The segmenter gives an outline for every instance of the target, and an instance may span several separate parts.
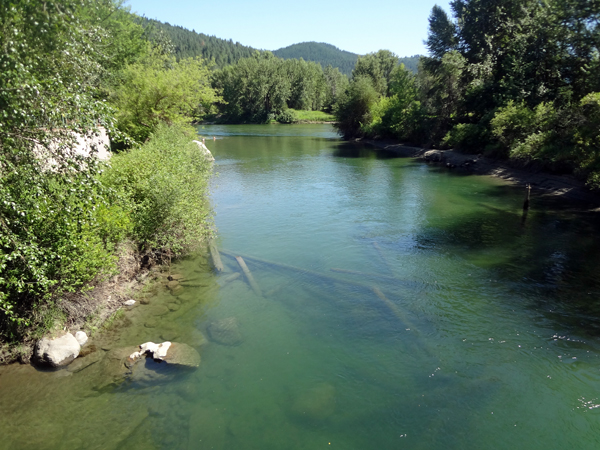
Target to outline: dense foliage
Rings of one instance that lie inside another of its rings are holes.
[[[429,18],[428,57],[421,58],[418,75],[414,76],[386,63],[394,56],[384,51],[358,58],[351,82],[351,89],[361,86],[366,96],[369,92],[363,81],[368,76],[380,97],[351,129],[339,129],[344,136],[387,136],[431,145],[452,146],[467,151],[538,162],[550,170],[574,173],[586,179],[591,187],[600,188],[599,96],[600,88],[600,3],[580,0],[552,0],[545,2],[530,0],[455,0],[451,2],[452,17],[438,6],[434,7]],[[349,122],[342,107],[338,110],[338,120]]]
[[[270,52],[256,53],[251,57],[242,59],[236,64],[215,72],[213,79],[213,87],[222,93],[223,102],[218,107],[222,115],[221,119],[227,122],[237,122],[263,123],[274,119],[286,123],[290,123],[290,115],[285,113],[288,108],[303,110],[330,110],[347,84],[347,78],[336,69],[328,67],[324,71],[319,64],[302,60],[285,60],[276,57]]]
[[[192,161],[190,146],[184,148],[181,128],[168,129],[166,124],[189,122],[218,98],[208,83],[208,69],[201,61],[183,60],[177,63],[166,52],[167,46],[153,45],[131,15],[113,0],[13,0],[0,5],[0,335],[2,341],[21,339],[52,326],[54,318],[63,316],[60,302],[70,294],[115,273],[119,245],[128,239],[142,251],[155,246],[172,254],[180,254],[195,239],[203,237],[196,228],[210,223],[206,202],[206,178],[209,172],[206,166]],[[140,185],[123,183],[117,186],[107,181],[114,179],[113,170],[122,169],[129,153],[124,153],[116,159],[115,168],[101,166],[96,157],[99,148],[79,145],[83,140],[99,133],[103,127],[113,136],[132,144],[154,133],[158,143],[130,150],[138,170],[145,166],[144,176],[161,186],[160,181],[187,187],[164,190],[172,206],[162,211],[162,221],[144,225],[147,234],[141,234],[139,207],[131,202]],[[165,230],[175,230],[184,219],[188,220],[171,241],[157,238]],[[158,146],[180,169],[157,159],[152,145]],[[184,217],[179,206],[183,201],[193,210],[197,204],[199,213]],[[165,138],[182,145],[182,150],[164,145]],[[149,229],[153,226],[158,227],[152,239]],[[154,96],[160,88],[160,101]]]
[[[110,100],[117,110],[116,116],[118,127],[125,135],[139,142],[144,142],[160,123],[183,124],[201,118],[212,109],[213,104],[221,99],[210,85],[210,68],[202,59],[189,58],[177,61],[171,56],[163,55],[152,52],[150,57],[124,68],[121,72],[120,82],[111,89]]]
[[[106,186],[113,189],[116,194],[117,203],[127,214],[131,222],[131,238],[143,248],[160,256],[175,257],[189,252],[202,242],[211,234],[211,209],[207,198],[208,184],[211,168],[211,162],[205,158],[193,141],[196,129],[160,123],[146,144],[112,156],[109,170],[105,171],[100,180]]]

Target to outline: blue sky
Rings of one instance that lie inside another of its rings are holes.
[[[427,38],[428,18],[432,7],[437,4],[450,13],[448,1],[373,0],[369,1],[342,0],[304,0],[300,1],[248,0],[214,0],[210,2],[187,0],[128,0],[125,4],[130,6],[132,11],[141,15],[225,39],[229,39],[260,49],[273,50],[300,42],[313,41],[330,43],[343,50],[364,54],[387,48],[399,56],[427,53],[422,41]]]

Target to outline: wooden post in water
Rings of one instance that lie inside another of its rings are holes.
[[[526,223],[527,218],[530,205],[530,196],[531,188],[530,184],[527,184],[526,189],[527,189],[525,199],[524,198],[523,211],[521,220],[521,224],[523,227]]]
[[[252,274],[248,268],[245,262],[241,256],[236,256],[235,258],[242,269],[250,285],[256,294],[262,297],[263,295],[261,291]]]
[[[209,248],[215,269],[219,272],[223,272],[224,268],[218,249],[215,243],[211,239],[209,246]]]
[[[527,189],[526,193],[523,206],[523,210],[526,211],[529,209],[530,205],[530,199],[531,185],[527,183],[526,188]]]

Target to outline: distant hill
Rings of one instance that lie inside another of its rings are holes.
[[[403,57],[399,58],[399,62],[405,65],[406,68],[416,74],[418,71],[418,62],[422,55],[412,55],[414,56],[407,57]]]
[[[177,59],[200,56],[208,60],[213,59],[219,68],[235,63],[242,58],[249,57],[257,50],[239,43],[196,32],[177,25],[173,25],[144,17],[139,17],[140,24],[149,31],[150,38],[160,39],[161,33],[167,36],[172,42]],[[320,63],[324,69],[328,65],[339,68],[340,71],[350,77],[359,55],[351,52],[341,50],[331,44],[312,42],[304,42],[273,51],[275,56],[285,59],[297,59],[302,58],[307,61],[314,61]],[[420,55],[400,58],[400,62],[405,64],[408,69],[416,73]]]
[[[314,42],[305,42],[303,43],[295,44],[273,51],[273,55],[286,59],[297,59],[302,58],[308,61],[314,61],[320,63],[324,68],[328,65],[339,68],[340,71],[350,77],[359,55],[351,52],[341,50],[331,44]],[[404,64],[406,68],[416,73],[418,69],[418,63],[420,55],[399,58],[400,62]]]
[[[219,68],[227,65],[234,64],[240,59],[251,56],[256,49],[243,45],[238,42],[234,43],[231,39],[227,40],[204,34],[178,26],[143,17],[139,19],[144,28],[149,29],[150,38],[161,32],[169,37],[174,47],[175,55],[177,59],[200,56],[208,60],[213,59]]]
[[[314,42],[306,42],[295,44],[273,51],[274,56],[286,59],[297,59],[302,58],[307,61],[312,61],[320,63],[323,68],[329,65],[336,67],[343,73],[350,76],[359,55],[346,51],[341,50],[331,44]]]

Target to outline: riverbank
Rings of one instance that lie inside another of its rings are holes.
[[[571,200],[600,205],[600,195],[589,190],[583,182],[570,175],[556,175],[544,172],[534,165],[528,166],[517,166],[515,162],[490,158],[480,155],[464,154],[452,149],[448,150],[435,150],[388,141],[384,141],[363,139],[358,141],[402,156],[415,158],[453,170],[463,174],[486,175],[501,178],[510,183],[521,186],[531,185],[532,191],[539,195],[549,195],[556,196]]]

